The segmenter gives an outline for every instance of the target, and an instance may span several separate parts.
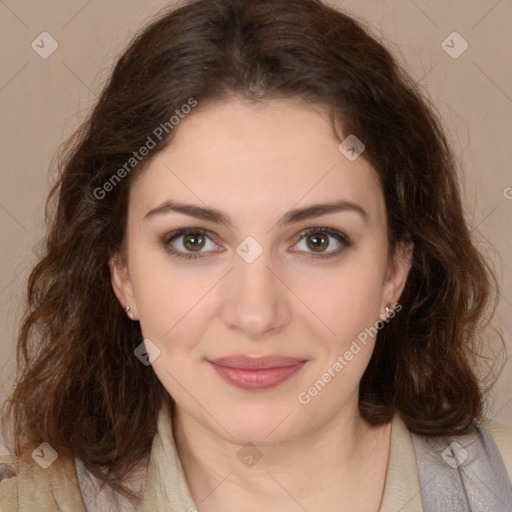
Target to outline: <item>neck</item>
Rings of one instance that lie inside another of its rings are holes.
[[[173,431],[181,462],[194,500],[200,511],[219,510],[248,510],[247,505],[251,503],[256,511],[267,505],[280,510],[300,510],[299,504],[308,510],[340,510],[340,500],[342,496],[350,496],[346,503],[347,510],[357,502],[360,510],[377,510],[374,505],[382,496],[389,453],[390,435],[390,424],[379,427],[372,427],[359,415],[356,395],[351,403],[346,403],[344,408],[316,431],[308,432],[298,438],[267,446],[246,449],[248,454],[262,457],[254,464],[244,464],[237,456],[241,446],[228,441],[196,421],[178,407],[173,416]],[[380,490],[372,498],[368,498],[368,482],[373,482]],[[321,509],[317,504],[330,501],[332,507]],[[314,509],[306,507],[305,503],[315,503]],[[312,490],[318,490],[318,496],[311,496]],[[356,496],[360,488],[361,500]],[[362,509],[366,499],[367,507]]]

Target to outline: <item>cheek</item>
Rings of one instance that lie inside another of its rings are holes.
[[[144,338],[149,338],[166,351],[173,349],[187,349],[201,329],[201,323],[205,323],[210,316],[207,310],[209,307],[208,292],[218,279],[211,271],[200,270],[192,265],[176,265],[166,253],[160,254],[155,250],[138,251],[134,248],[131,254],[131,272],[139,319]],[[180,340],[179,344],[169,342],[176,338]]]
[[[374,325],[380,318],[385,266],[384,257],[370,250],[366,252],[361,251],[353,254],[338,266],[333,266],[330,271],[316,271],[314,276],[305,272],[297,275],[293,289],[297,296],[302,298],[307,307],[304,311],[310,310],[309,318],[320,326],[316,329],[321,335],[321,339],[335,349],[340,350],[367,328]]]

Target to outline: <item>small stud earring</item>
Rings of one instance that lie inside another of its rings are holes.
[[[393,310],[390,307],[386,306],[385,309],[385,313],[382,313],[378,316],[380,316],[381,320],[387,320],[390,316]]]
[[[126,306],[125,311],[131,320],[133,320],[133,314],[130,310],[130,306]]]

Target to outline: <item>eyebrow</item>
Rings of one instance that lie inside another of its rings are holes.
[[[364,221],[368,223],[368,214],[361,206],[356,203],[345,200],[339,200],[332,202],[315,204],[308,206],[291,210],[284,215],[277,223],[277,225],[283,226],[324,215],[334,213],[345,211],[351,211],[359,213]],[[160,215],[176,212],[191,216],[199,219],[209,221],[217,224],[221,224],[231,228],[233,223],[229,215],[217,209],[190,204],[182,203],[170,200],[152,209],[144,216],[144,220]]]

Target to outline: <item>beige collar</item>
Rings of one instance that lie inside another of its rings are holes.
[[[0,497],[1,506],[17,502],[19,512],[39,512],[43,510],[72,510],[76,512],[122,510],[137,512],[153,512],[158,509],[168,512],[196,512],[196,508],[191,496],[173,437],[172,424],[167,407],[162,407],[158,415],[157,432],[154,436],[148,465],[131,486],[133,490],[141,489],[145,485],[143,504],[136,510],[131,507],[120,507],[112,502],[112,495],[106,487],[94,497],[96,493],[94,478],[77,461],[76,472],[72,462],[63,461],[59,464],[55,463],[47,469],[40,468],[28,454],[18,463],[17,490],[14,479],[2,481],[4,495]],[[379,512],[422,512],[421,499],[414,450],[410,433],[398,414],[394,414],[392,422],[390,455],[382,504]],[[512,424],[507,427],[507,444],[503,443],[509,457],[507,461],[512,462],[512,443],[510,443]],[[83,492],[84,507],[79,489],[79,484]],[[37,492],[37,500],[33,499]]]
[[[167,407],[163,406],[160,410],[158,418],[158,430],[153,439],[146,480],[142,512],[153,512],[157,510],[163,510],[171,512],[197,512],[189,490],[178,454],[173,435],[171,419]]]
[[[395,512],[399,510],[402,512],[423,512],[414,448],[409,431],[405,424],[401,419],[398,413],[395,413],[392,422],[391,445],[384,493],[381,507],[379,512]]]

